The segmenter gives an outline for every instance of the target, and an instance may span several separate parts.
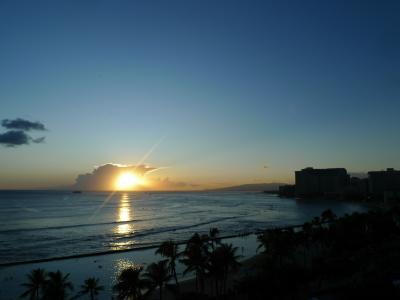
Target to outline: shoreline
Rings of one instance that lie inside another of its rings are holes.
[[[110,250],[98,252],[89,253],[85,253],[73,255],[46,258],[24,261],[9,262],[5,263],[0,263],[0,268],[5,267],[9,267],[13,266],[24,265],[57,261],[89,257],[103,256],[122,253],[130,252],[141,251],[158,248],[162,242],[158,242],[160,243],[156,244],[134,248],[125,249],[117,250]],[[296,225],[278,226],[266,227],[263,229],[247,232],[219,237],[221,240],[234,238],[245,237],[262,233],[265,229],[282,229],[280,230],[301,228],[304,224],[298,224]],[[181,245],[186,244],[187,240],[183,240],[179,241],[174,241],[177,245]]]
[[[5,267],[9,267],[13,266],[24,265],[57,261],[89,257],[103,256],[122,253],[130,252],[141,251],[158,248],[162,242],[152,245],[126,249],[116,250],[110,250],[99,252],[78,254],[58,257],[54,257],[39,259],[24,261],[11,262],[5,263],[0,263],[0,268]],[[293,228],[299,228],[303,226],[302,224],[300,225],[294,225],[271,227],[265,227],[267,228],[249,232],[247,232],[219,237],[221,240],[234,238],[245,237],[258,234],[262,232],[266,229],[278,228],[283,230]],[[181,245],[186,244],[187,240],[183,240],[179,241],[174,241],[177,245]]]
[[[142,246],[135,248],[124,249],[118,250],[110,250],[98,252],[77,254],[73,255],[46,258],[38,259],[23,261],[10,262],[4,263],[0,263],[0,268],[21,265],[40,263],[73,259],[89,257],[94,257],[98,256],[115,254],[129,252],[140,251],[158,248],[162,242],[151,245],[146,246]],[[222,240],[233,238],[244,237],[252,235],[257,235],[268,229],[282,229],[280,230],[291,229],[302,228],[303,224],[295,224],[297,225],[275,226],[267,227],[253,231],[218,237]],[[187,240],[182,240],[178,241],[174,241],[177,245],[181,245],[186,244]],[[370,206],[376,208],[381,208],[378,206]]]
[[[108,299],[112,296],[112,288],[116,281],[118,274],[125,268],[131,266],[140,266],[145,267],[163,258],[155,253],[155,247],[147,247],[147,249],[138,249],[123,251],[118,251],[107,255],[89,256],[25,264],[20,264],[9,266],[0,267],[0,299],[16,300],[21,290],[21,286],[26,280],[26,275],[32,270],[36,268],[41,268],[50,271],[60,270],[66,274],[70,274],[70,279],[74,287],[79,287],[85,279],[94,276],[99,279],[105,290],[98,297],[99,300]],[[238,252],[245,260],[252,257],[257,254],[257,245],[256,235],[248,234],[230,238],[226,237],[223,242],[232,244],[238,248]],[[180,261],[177,265],[177,271],[179,282],[193,279],[191,274],[182,275],[185,267]]]
[[[0,269],[2,268],[16,266],[50,262],[55,261],[60,261],[72,259],[76,259],[88,257],[95,257],[111,255],[123,253],[135,252],[148,250],[152,249],[156,249],[164,241],[158,241],[154,244],[148,243],[148,246],[144,243],[140,246],[133,248],[113,250],[107,250],[89,253],[71,254],[71,255],[51,257],[34,259],[19,261],[4,262],[0,262]],[[269,225],[250,231],[246,231],[220,237],[220,240],[240,237],[244,237],[252,235],[256,235],[262,232],[267,229],[271,229],[275,228],[280,229],[301,228],[303,224],[287,225]],[[375,202],[364,202],[363,204],[368,208],[367,210],[381,209],[383,205],[379,205]],[[183,240],[175,240],[173,241],[179,245],[182,245],[186,243],[187,239]],[[312,199],[296,199],[306,203]],[[359,203],[356,201],[348,201],[348,200],[344,202]]]
[[[87,253],[72,255],[58,257],[54,257],[39,259],[25,261],[21,261],[5,263],[0,263],[0,267],[6,267],[31,264],[40,263],[73,259],[98,256],[115,254],[127,252],[141,251],[146,250],[158,248],[162,244],[160,243],[152,245],[126,249],[116,250],[110,250],[99,252]],[[257,234],[257,232],[250,232],[248,233],[231,235],[227,236],[220,237],[221,240],[226,239],[238,237],[243,237],[248,236],[253,234]],[[174,242],[178,245],[185,244],[188,240],[183,240]]]
[[[156,244],[147,246],[120,250],[112,250],[93,253],[80,254],[61,257],[55,257],[19,262],[13,262],[0,264],[0,273],[4,273],[2,280],[2,290],[0,290],[0,298],[9,300],[13,299],[17,299],[16,292],[20,290],[20,285],[24,282],[26,274],[33,268],[38,267],[48,270],[62,270],[63,272],[71,274],[71,280],[76,287],[90,276],[94,276],[98,277],[105,287],[105,291],[98,299],[108,299],[112,294],[112,287],[119,272],[128,266],[137,265],[146,266],[158,259],[154,251],[160,244]],[[242,258],[240,261],[242,265],[241,272],[237,273],[234,277],[251,272],[257,265],[257,263],[249,265],[248,262],[257,261],[259,257],[257,235],[267,229],[301,229],[304,224],[286,225],[282,224],[282,226],[270,224],[269,226],[265,226],[261,229],[256,229],[250,232],[244,232],[220,237],[220,239],[226,242],[231,243],[241,251]],[[183,276],[183,265],[179,264],[177,269],[179,278],[182,285],[187,287],[188,291],[192,291],[194,282],[192,276]],[[175,241],[180,245],[186,244],[187,240]],[[99,257],[94,260],[90,257]],[[212,286],[210,292],[212,295]]]

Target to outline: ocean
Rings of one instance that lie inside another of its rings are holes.
[[[221,236],[231,236],[272,227],[301,224],[320,214],[324,210],[330,208],[337,215],[359,211],[364,211],[368,208],[363,203],[322,200],[296,200],[258,192],[124,192],[110,193],[88,192],[76,194],[66,191],[0,191],[0,264],[29,261],[42,259],[107,252],[151,246],[168,239],[179,241],[187,239],[195,232],[206,233],[212,227],[217,227],[220,231]]]

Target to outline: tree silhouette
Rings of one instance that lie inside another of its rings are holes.
[[[212,249],[215,249],[217,245],[220,241],[219,237],[218,239],[219,232],[218,228],[212,227],[214,228],[210,228],[209,233],[209,239],[211,246]]]
[[[311,243],[312,243],[312,224],[309,222],[305,222],[302,226],[302,231],[299,233],[301,241],[303,245],[303,264],[304,268],[306,268],[307,258],[307,252],[309,251]]]
[[[241,257],[238,255],[236,255],[237,247],[233,247],[232,244],[222,244],[209,254],[209,260],[208,268],[209,272],[209,275],[214,278],[215,288],[215,292],[216,296],[226,292],[226,285],[228,277],[229,271],[237,269],[241,264],[237,260]]]
[[[145,274],[144,275],[149,281],[151,291],[152,290],[154,290],[157,286],[159,289],[159,294],[160,300],[162,300],[163,288],[164,284],[168,282],[171,278],[170,272],[168,268],[168,260],[163,260],[156,263],[153,263],[148,266]]]
[[[183,252],[184,257],[181,261],[186,267],[183,273],[185,275],[190,272],[194,272],[196,277],[196,291],[198,292],[200,289],[201,293],[204,289],[204,279],[207,266],[208,258],[208,243],[207,245],[208,235],[201,236],[196,233],[188,240],[184,254]]]
[[[90,277],[85,280],[83,285],[81,287],[80,295],[84,295],[89,294],[91,300],[94,300],[96,295],[98,295],[100,291],[104,290],[104,287],[100,285],[99,284],[99,280],[98,278]]]
[[[235,271],[239,268],[240,264],[238,261],[239,260],[241,256],[236,254],[238,248],[233,246],[232,244],[223,244],[217,249],[220,249],[221,253],[221,257],[223,262],[224,270],[223,291],[225,294],[226,290],[226,285],[229,272],[230,270]]]
[[[170,273],[174,278],[176,284],[179,289],[179,285],[177,277],[176,268],[176,261],[180,255],[178,251],[178,245],[174,242],[171,240],[162,243],[156,251],[155,253],[160,255],[169,259],[168,264],[168,268]]]
[[[335,221],[337,217],[332,211],[333,210],[328,209],[324,211],[321,214],[321,218],[320,218],[322,223],[327,222],[331,222]]]
[[[260,234],[257,238],[260,244],[258,248],[263,247],[266,254],[274,258],[278,258],[279,266],[281,266],[283,258],[290,258],[296,245],[296,241],[295,236],[293,229],[287,229],[283,230],[278,228],[279,229],[267,229],[264,233]]]
[[[40,296],[43,292],[46,281],[46,273],[44,269],[39,268],[37,269],[32,270],[30,274],[27,274],[28,281],[29,282],[21,284],[27,289],[24,293],[20,295],[21,298],[25,298],[28,297],[32,300],[36,300],[40,299]]]
[[[214,280],[214,284],[215,294],[218,297],[221,291],[223,283],[222,283],[224,279],[224,268],[223,261],[221,258],[221,251],[218,251],[218,249],[216,249],[210,253],[209,258],[209,263],[207,267],[208,271],[209,271],[208,275]]]
[[[123,270],[122,270],[117,279],[117,283],[113,286],[113,290],[117,293],[117,299],[121,300],[125,300],[142,299],[144,290],[148,289],[148,281],[141,278],[141,273],[143,269],[142,267],[137,268],[133,267],[129,267]]]
[[[46,282],[45,286],[44,299],[58,300],[62,300],[67,299],[68,293],[68,291],[72,291],[73,287],[72,283],[68,280],[70,274],[63,275],[61,271],[57,270],[59,271],[54,272],[50,272],[48,275],[48,279]]]

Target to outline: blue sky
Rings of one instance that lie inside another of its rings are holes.
[[[208,185],[269,181],[293,181],[293,169],[309,166],[322,167],[345,167],[351,171],[364,171],[389,167],[399,168],[400,130],[400,3],[396,1],[0,1],[0,119],[21,118],[44,123],[48,129],[46,143],[0,148],[0,187],[24,187],[69,184],[80,174],[88,172],[94,167],[109,162],[127,164],[136,164],[152,146],[162,140],[145,162],[156,167],[166,167],[154,176]]]

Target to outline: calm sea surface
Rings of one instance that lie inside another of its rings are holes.
[[[321,200],[304,201],[283,198],[261,193],[237,192],[146,193],[91,193],[73,194],[69,192],[45,191],[0,191],[0,263],[13,262],[124,249],[153,245],[167,239],[180,240],[188,238],[195,232],[207,232],[210,227],[219,227],[222,236],[226,236],[268,227],[300,224],[320,214],[323,210],[330,208],[338,215],[355,211],[363,211],[367,209],[363,204],[352,202],[344,202]]]

